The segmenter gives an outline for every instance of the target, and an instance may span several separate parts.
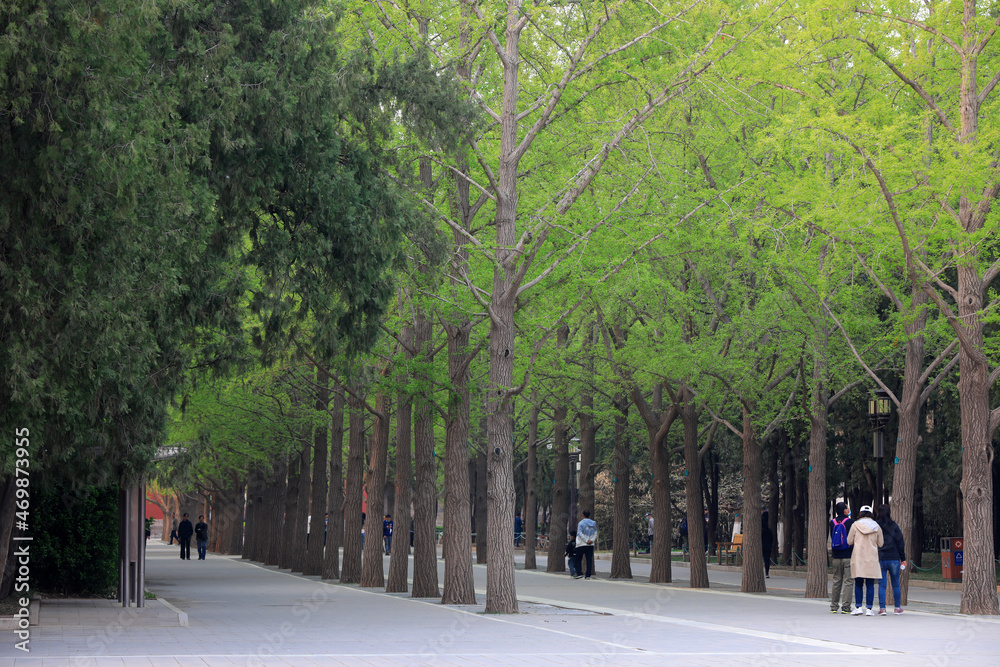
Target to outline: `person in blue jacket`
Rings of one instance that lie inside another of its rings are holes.
[[[883,616],[887,615],[886,608],[886,590],[889,578],[891,580],[895,605],[895,614],[904,613],[901,604],[900,571],[906,567],[905,544],[904,537],[898,525],[892,518],[889,504],[881,504],[878,509],[876,520],[882,529],[884,537],[884,543],[879,549],[878,557],[882,575],[879,584],[878,590],[880,607],[878,615]]]
[[[851,610],[851,597],[854,587],[854,583],[851,571],[851,559],[853,546],[847,543],[847,536],[854,521],[850,517],[850,510],[845,502],[840,501],[835,506],[836,515],[829,523],[831,539],[831,544],[833,583],[830,601],[831,613],[840,613],[849,614]]]

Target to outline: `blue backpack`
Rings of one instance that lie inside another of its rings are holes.
[[[839,521],[835,519],[833,521],[832,538],[832,548],[836,550],[843,550],[849,548],[847,537],[846,521],[850,518],[845,516]]]

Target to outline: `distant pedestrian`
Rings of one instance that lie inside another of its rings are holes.
[[[187,513],[183,513],[182,519],[177,529],[177,534],[180,546],[180,558],[190,560],[190,543],[194,530]]]
[[[583,518],[579,523],[577,527],[576,547],[578,567],[582,570],[582,562],[585,557],[587,563],[587,567],[585,575],[585,579],[589,580],[593,576],[594,564],[594,552],[597,540],[597,523],[590,518],[591,514],[589,510],[583,510]]]
[[[766,505],[762,505],[761,524],[762,552],[765,569],[765,577],[769,579],[769,571],[771,563],[771,552],[773,544],[773,535],[769,523],[769,513]]]
[[[654,535],[654,519],[651,513],[647,513],[646,517],[647,523],[647,534],[648,540],[647,549],[647,553],[651,553],[653,543]]]
[[[517,511],[514,518],[515,547],[520,547],[523,529],[523,522],[520,511]]]
[[[708,509],[705,509],[703,514],[704,518],[704,549],[706,554],[709,553],[710,546],[709,535],[710,517]]]
[[[690,548],[689,542],[688,523],[687,514],[682,519],[679,528],[679,533],[681,540],[681,546],[682,550],[689,550]]]
[[[886,590],[889,578],[891,581],[895,605],[895,614],[903,614],[901,604],[900,571],[906,567],[905,544],[904,537],[898,525],[892,519],[889,504],[883,504],[878,507],[877,521],[883,532],[884,542],[878,553],[881,575],[879,586],[879,616],[886,616]]]
[[[576,545],[577,531],[570,531],[565,549],[565,553],[567,558],[570,576],[575,579],[580,578],[580,568],[577,560]]]
[[[393,530],[393,522],[391,514],[385,514],[383,522],[383,534],[384,550],[386,555],[389,555],[391,551],[392,536]]]
[[[362,511],[361,520],[361,544],[362,550],[364,549],[365,537],[365,533],[366,513]]]
[[[852,576],[851,561],[853,546],[848,543],[848,536],[854,521],[850,517],[850,510],[845,502],[839,502],[835,505],[836,517],[830,521],[831,547],[833,578],[833,583],[830,601],[831,613],[850,613],[850,599],[854,584]]]
[[[869,616],[875,616],[873,609],[875,582],[881,578],[878,549],[884,542],[882,529],[872,517],[872,506],[864,505],[861,509],[848,534],[848,544],[853,545],[851,567],[855,583],[855,608],[850,614],[855,615],[865,614]],[[867,586],[865,603],[868,611],[862,609],[862,594],[865,586]]]
[[[208,525],[204,521],[204,516],[200,514],[198,523],[195,525],[194,530],[197,546],[199,560],[205,560],[207,551],[207,537]]]
[[[179,541],[177,530],[177,525],[175,521],[169,535],[169,545],[173,544],[175,539]]]

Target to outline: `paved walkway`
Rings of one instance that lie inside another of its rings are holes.
[[[180,561],[174,549],[150,542],[147,588],[173,604],[174,610],[156,600],[140,611],[99,604],[70,613],[67,603],[46,602],[41,609],[40,626],[32,630],[30,655],[14,650],[14,639],[6,636],[0,644],[0,665],[26,666],[145,665],[555,665],[843,665],[860,660],[872,665],[949,665],[994,666],[1000,663],[1000,618],[969,618],[933,610],[949,608],[948,600],[919,602],[900,617],[872,618],[830,614],[826,600],[804,600],[797,592],[803,580],[772,576],[767,583],[776,591],[765,595],[745,595],[731,590],[725,579],[739,574],[712,572],[713,589],[692,591],[682,584],[664,585],[606,580],[572,580],[565,575],[519,570],[516,581],[522,613],[512,616],[484,615],[481,605],[460,608],[310,579],[232,558],[210,555],[207,561]],[[474,567],[477,588],[484,593],[485,567]],[[598,560],[598,572],[607,571],[609,563]],[[687,571],[675,568],[675,578],[682,579]],[[940,595],[958,595],[948,591],[930,591]]]

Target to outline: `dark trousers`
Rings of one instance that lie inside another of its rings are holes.
[[[383,535],[384,545],[384,550],[386,554],[390,553],[391,549],[392,535]]]
[[[189,536],[187,537],[180,537],[178,538],[180,546],[180,559],[190,559],[190,549],[191,537]]]
[[[206,558],[207,546],[207,539],[197,539],[197,544],[198,558],[203,560]]]
[[[577,570],[578,574],[583,573],[587,579],[593,575],[594,563],[594,545],[588,546],[576,546],[575,556],[577,564]],[[585,574],[583,571],[583,560],[586,559],[586,569]]]

